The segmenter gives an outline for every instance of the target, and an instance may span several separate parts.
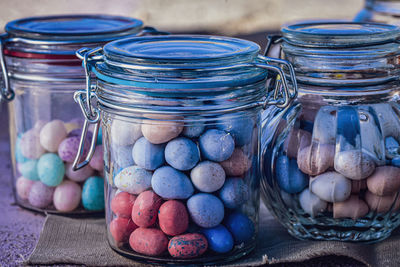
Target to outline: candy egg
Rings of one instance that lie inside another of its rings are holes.
[[[374,194],[379,196],[383,196],[392,195],[400,189],[400,168],[395,167],[391,166],[381,166],[376,168],[374,173],[366,179],[367,186],[369,191]]]
[[[160,229],[166,234],[171,236],[175,236],[183,233],[187,230],[189,222],[188,214],[185,205],[178,201],[174,200],[169,200],[162,204],[159,210],[158,215]]]
[[[43,148],[50,152],[57,152],[59,144],[67,137],[67,131],[65,128],[64,123],[60,120],[53,120],[44,125],[40,132],[40,144],[41,144]]]
[[[176,169],[184,171],[185,170],[190,170],[196,165],[200,158],[200,154],[199,150],[197,146],[194,142],[189,139],[182,137],[176,138],[168,142],[165,148],[165,159],[167,163]]]
[[[185,126],[183,129],[182,134],[187,137],[192,138],[199,137],[203,132],[205,128],[204,124],[200,122],[197,122],[192,125]]]
[[[111,161],[120,168],[126,168],[126,167],[134,165],[134,162],[132,154],[133,145],[126,146],[122,146],[112,145],[111,149]]]
[[[297,158],[298,151],[301,143],[303,147],[300,148],[302,148],[311,144],[311,134],[308,132],[301,129],[293,129],[285,140],[284,145],[284,150],[285,150],[288,157],[293,158]]]
[[[162,199],[156,194],[150,190],[149,191],[145,191],[138,195],[134,203],[132,210],[131,216],[135,224],[141,227],[150,227],[156,222],[159,209],[162,203]]]
[[[235,148],[230,158],[220,163],[224,170],[227,176],[242,176],[250,169],[251,165],[251,161],[245,154],[241,148]]]
[[[353,194],[357,194],[366,189],[367,187],[366,180],[364,179],[362,180],[351,180],[352,184],[352,188],[351,193]]]
[[[39,181],[36,181],[32,186],[28,197],[29,203],[33,206],[39,208],[45,208],[51,204],[53,200],[53,195],[55,188],[46,186],[46,185]]]
[[[319,110],[315,118],[313,130],[313,141],[326,145],[331,144],[335,144],[336,138],[336,108],[331,106],[322,106]]]
[[[145,121],[141,128],[142,130],[143,136],[145,136],[147,140],[154,144],[160,144],[165,143],[177,137],[183,130],[183,122],[171,121],[153,120]],[[165,118],[168,119],[170,118]]]
[[[357,196],[353,195],[345,201],[333,203],[333,217],[336,218],[351,218],[354,220],[363,217],[368,213],[369,209],[367,204],[361,199]]]
[[[313,217],[314,217],[318,214],[326,210],[327,206],[327,202],[321,199],[310,191],[307,187],[304,191],[300,193],[299,198],[299,202],[302,209],[307,213]]]
[[[58,154],[62,160],[71,163],[73,162],[79,149],[80,137],[81,136],[73,136],[65,139],[61,142],[58,148]],[[83,150],[83,155],[86,156],[89,150],[89,140],[87,140]]]
[[[372,157],[377,165],[385,165],[386,161],[385,156],[385,147],[382,141],[383,137],[382,136],[381,130],[377,124],[378,123],[375,119],[373,115],[369,112],[365,110],[359,110],[358,113],[360,128],[361,143],[362,151]]]
[[[28,159],[26,162],[18,164],[18,171],[26,178],[32,180],[39,180],[38,170],[37,166],[38,164],[38,160],[32,160]]]
[[[131,233],[129,240],[130,247],[135,251],[142,254],[151,256],[155,256],[163,254],[167,250],[168,246],[168,239],[164,233],[161,230],[152,228],[143,228],[139,227]]]
[[[222,201],[227,208],[234,209],[245,203],[249,198],[249,189],[242,178],[228,178],[225,182],[219,193],[219,196]]]
[[[297,157],[297,161],[299,169],[303,172],[310,175],[314,176],[322,173],[326,171],[329,167],[333,167],[335,151],[335,145],[328,145],[316,143],[312,143],[311,145],[300,149]]]
[[[94,170],[88,165],[85,166],[75,171],[73,169],[73,164],[71,163],[66,163],[65,166],[65,175],[71,180],[77,182],[82,182],[94,174]]]
[[[34,125],[33,129],[39,132],[40,132],[43,127],[45,126],[48,121],[40,120],[38,120]]]
[[[219,162],[224,161],[230,158],[234,150],[235,146],[234,140],[231,135],[223,131],[215,129],[210,129],[200,136],[199,142],[200,148],[202,154],[205,158],[210,160]]]
[[[168,246],[168,250],[171,256],[175,258],[193,258],[198,257],[205,253],[208,247],[207,239],[203,235],[196,233],[189,233],[187,234],[181,235],[173,237],[169,242]]]
[[[111,125],[111,141],[112,145],[126,146],[134,144],[140,137],[142,137],[141,127],[139,123],[130,122],[124,121],[118,119],[114,119]]]
[[[239,244],[243,242],[246,242],[253,238],[255,231],[254,223],[251,221],[249,217],[244,214],[240,212],[233,212],[227,217],[224,223],[227,228],[234,238],[235,244]]]
[[[222,130],[231,134],[237,146],[243,146],[251,142],[253,130],[255,124],[253,119],[252,118],[244,117],[239,117],[241,118],[229,119],[224,121],[222,125],[218,125],[218,129]]]
[[[128,242],[130,236],[133,231],[139,227],[133,223],[132,219],[128,218],[118,217],[112,220],[109,225],[109,230],[112,236],[117,244],[117,246],[121,246],[122,244],[120,243],[124,243]]]
[[[399,139],[400,135],[400,123],[398,115],[396,113],[390,103],[381,103],[377,104],[371,105],[378,117],[378,121],[380,122],[380,127],[382,131],[382,135],[385,137],[390,136],[396,137],[394,138]]]
[[[82,202],[83,206],[86,210],[95,211],[99,211],[103,210],[105,205],[104,202],[104,181],[102,177],[94,176],[89,178],[88,178],[83,185],[82,194]]]
[[[200,191],[208,193],[214,192],[220,189],[223,185],[225,181],[225,173],[223,169],[220,164],[214,162],[208,161],[203,161],[198,164],[195,168],[193,168],[190,174],[193,185]]]
[[[103,151],[103,146],[101,145],[99,145],[95,147],[95,151],[89,163],[90,166],[94,169],[101,172],[104,168]]]
[[[148,170],[154,170],[164,164],[164,155],[165,145],[159,145],[150,143],[144,136],[136,141],[133,147],[132,154],[133,159],[135,163],[139,166]]]
[[[400,145],[394,137],[390,136],[385,138],[385,145],[386,151],[388,155],[397,154],[398,154],[398,152]]]
[[[72,137],[76,136],[80,138],[82,133],[82,129],[80,128],[76,128],[78,129],[75,129],[68,133],[67,137]],[[91,131],[87,131],[86,139],[91,140],[93,136],[93,133]]]
[[[21,150],[21,137],[17,137],[15,148],[15,158],[17,163],[23,163],[29,160],[29,159],[23,156]]]
[[[81,187],[76,183],[72,181],[66,180],[61,183],[61,184],[57,186],[54,192],[53,198],[53,202],[56,209],[63,212],[68,212],[72,211],[78,207],[80,203],[81,197]]]
[[[112,200],[110,206],[112,211],[119,217],[131,218],[132,210],[134,203],[137,197],[133,195],[126,192],[121,192],[117,194],[116,194]]]
[[[158,168],[153,174],[151,181],[151,185],[155,193],[166,199],[187,199],[193,194],[194,190],[193,186],[188,177],[183,173],[168,166],[163,166],[165,167]]]
[[[38,162],[37,168],[38,170],[38,174],[41,181],[43,183],[48,186],[55,186],[59,185],[62,181],[65,173],[65,167],[63,162],[57,154],[52,153],[48,153],[41,156]]]
[[[21,176],[16,181],[16,190],[17,194],[21,199],[26,200],[28,199],[30,191],[32,186],[35,182],[31,180]]]
[[[230,251],[233,247],[234,243],[232,235],[223,225],[219,225],[215,227],[203,229],[202,232],[205,236],[207,239],[208,245],[211,250],[217,253],[225,253]]]
[[[67,133],[69,133],[74,130],[80,128],[80,125],[78,123],[74,122],[67,122],[69,123],[64,123],[65,131],[66,129]]]
[[[319,198],[328,202],[341,202],[349,198],[351,191],[351,181],[342,175],[336,172],[326,172],[315,177],[311,178],[309,187],[312,193],[318,196]]]
[[[123,191],[127,192],[131,194],[138,194],[150,188],[151,187],[152,173],[138,166],[131,166],[125,168],[117,174],[117,175],[114,179],[115,186],[119,189]]]
[[[359,180],[363,179],[367,177],[373,173],[375,169],[375,163],[373,159],[368,155],[358,150],[350,150],[346,151],[337,152],[334,159],[334,166],[335,170],[350,179]]]
[[[31,129],[24,133],[21,138],[20,146],[21,150],[21,154],[25,157],[31,159],[37,159],[42,155],[45,153],[45,148],[42,147],[40,143],[39,131],[34,129]]]
[[[389,211],[392,208],[394,211],[399,209],[400,205],[400,199],[398,196],[397,198],[397,193],[393,194],[394,195],[382,196],[378,196],[374,194],[369,191],[367,191],[365,195],[365,200],[372,211],[375,211],[379,213],[385,213]]]
[[[188,211],[193,221],[198,225],[205,228],[209,228],[214,227],[221,223],[224,217],[224,206],[222,202],[218,198],[213,195],[205,193],[199,193],[194,195],[187,201],[187,205]]]
[[[292,159],[291,160],[285,156],[279,156],[276,163],[276,176],[277,182],[280,188],[286,192],[292,194],[301,192],[308,184],[309,179],[307,175],[303,173],[299,170],[297,165],[296,160]]]

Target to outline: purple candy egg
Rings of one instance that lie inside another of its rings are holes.
[[[103,154],[103,146],[101,145],[97,145],[96,148],[92,158],[89,163],[90,166],[94,169],[98,171],[102,171],[104,167]]]
[[[58,154],[62,160],[69,163],[73,162],[78,151],[79,147],[80,140],[80,136],[73,136],[67,138],[63,140],[59,146],[58,150]],[[89,145],[90,140],[86,140],[86,144],[83,150],[85,158],[87,154],[88,153],[90,144]]]
[[[67,137],[72,137],[77,136],[81,137],[82,129],[78,128],[76,129],[75,129],[70,132],[69,132]],[[88,130],[86,138],[90,140],[92,139],[93,134],[90,130],[89,132]]]
[[[55,188],[46,186],[46,185],[39,181],[38,181],[33,184],[29,193],[28,199],[30,204],[38,208],[44,208],[48,206],[52,203],[53,199],[53,195]]]

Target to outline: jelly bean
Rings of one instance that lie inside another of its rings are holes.
[[[132,154],[133,159],[135,163],[139,166],[148,170],[154,170],[164,164],[164,153],[165,145],[159,145],[150,143],[144,136],[136,141],[133,147]]]
[[[65,173],[65,167],[63,162],[58,155],[57,155],[53,153],[47,153],[40,157],[37,166],[39,178],[40,178],[41,182],[48,186],[55,186],[59,185],[62,181]]]
[[[195,186],[197,190],[208,193],[214,192],[220,189],[223,185],[225,181],[225,173],[223,169],[220,164],[209,161],[203,161],[198,164],[195,168],[193,168],[190,174],[193,185]]]
[[[369,209],[367,204],[361,199],[357,196],[353,195],[345,201],[333,203],[333,217],[336,218],[351,218],[354,220],[363,217],[368,213]]]
[[[89,163],[90,166],[94,169],[101,172],[104,168],[103,151],[103,146],[101,145],[99,145],[95,147],[95,151]]]
[[[378,196],[374,194],[369,191],[367,191],[365,195],[365,200],[369,206],[370,210],[380,213],[385,213],[392,209],[394,211],[398,210],[400,207],[400,198],[396,195],[399,195],[396,193],[392,195],[384,196]]]
[[[200,136],[199,142],[200,148],[202,154],[205,158],[210,160],[219,162],[224,161],[230,158],[234,150],[235,146],[234,140],[231,135],[223,131],[215,129],[210,129]]]
[[[78,151],[79,150],[80,136],[73,136],[65,139],[61,142],[58,148],[58,154],[62,160],[71,163],[73,162]],[[86,156],[89,150],[89,146],[85,145],[83,151],[83,155]],[[89,140],[87,140],[87,144],[89,143]]]
[[[93,177],[88,178],[83,185],[82,194],[82,202],[83,206],[86,210],[95,211],[99,211],[103,210],[105,205],[104,202],[104,181],[102,177],[95,176],[91,176]]]
[[[358,150],[349,150],[340,152],[335,155],[334,163],[334,167],[336,171],[340,173],[346,177],[350,179],[359,180],[363,179],[367,177],[373,173],[375,169],[375,163],[373,159],[368,155]]]
[[[58,147],[63,140],[67,137],[67,131],[65,128],[64,123],[60,120],[54,120],[49,122],[41,129],[40,134],[40,144],[41,144],[43,148],[50,152],[57,152],[58,148]]]
[[[168,166],[163,166],[165,167],[158,168],[154,173],[151,180],[151,184],[154,191],[163,198],[168,199],[187,199],[193,194],[194,190],[193,186],[188,177],[183,173]]]
[[[114,179],[115,186],[119,189],[123,191],[127,192],[131,194],[139,194],[144,191],[150,188],[152,179],[152,173],[138,166],[131,166],[125,168],[117,174],[117,175]]]
[[[40,142],[39,133],[36,129],[32,129],[26,132],[22,135],[20,144],[21,150],[21,154],[25,157],[31,159],[37,159],[45,153],[45,149],[41,146]]]
[[[86,180],[86,179],[90,177],[94,174],[94,170],[88,165],[85,166],[75,171],[73,169],[73,164],[71,163],[66,163],[65,166],[65,175],[71,180],[77,182],[82,182]]]
[[[194,125],[189,125],[184,127],[182,133],[185,136],[191,138],[195,138],[200,136],[203,132],[205,128],[204,124],[200,122],[196,122],[198,123],[194,123]]]
[[[133,223],[132,219],[128,218],[121,217],[117,217],[112,220],[109,225],[109,230],[112,236],[116,242],[118,247],[119,246],[123,245],[120,243],[124,243],[128,242],[130,236],[133,231],[139,227]]]
[[[224,207],[222,202],[218,198],[213,195],[205,193],[199,193],[194,195],[187,201],[187,205],[188,211],[192,219],[195,223],[201,227],[208,228],[214,227],[221,223],[224,217]]]
[[[162,199],[156,194],[150,190],[149,191],[145,191],[138,195],[135,201],[132,209],[132,213],[131,217],[132,217],[134,223],[140,227],[150,227],[156,222],[159,209],[162,203]]]
[[[374,194],[380,196],[385,196],[392,195],[400,189],[400,168],[395,167],[391,166],[381,166],[376,168],[374,173],[366,179],[367,186],[369,191]]]
[[[132,155],[132,153],[133,145],[127,146],[122,146],[112,145],[110,151],[111,149],[111,153],[112,161],[120,168],[126,168],[126,167],[134,165],[134,161]]]
[[[327,207],[327,202],[321,199],[310,191],[307,187],[306,189],[301,192],[299,196],[299,202],[302,209],[307,213],[313,217],[325,211]]]
[[[169,200],[162,204],[159,210],[158,216],[160,229],[166,234],[171,236],[175,236],[183,233],[187,230],[189,222],[188,214],[185,205],[178,201],[174,200]]]
[[[134,144],[142,135],[141,128],[140,124],[132,122],[122,121],[123,120],[114,119],[111,125],[111,141],[112,145],[126,146]]]
[[[303,148],[299,150],[297,161],[299,169],[304,173],[314,176],[322,173],[326,171],[329,167],[333,167],[335,151],[335,145],[327,145],[316,143],[312,143],[311,145]]]
[[[208,247],[208,243],[206,239],[203,235],[196,233],[189,233],[187,234],[181,235],[173,237],[169,242],[168,246],[168,250],[171,256],[175,258],[183,258],[185,259],[198,257],[205,253]]]
[[[29,159],[23,156],[21,150],[21,138],[19,137],[17,137],[15,148],[15,158],[17,163],[23,163],[29,160]]]
[[[32,180],[39,180],[38,167],[37,169],[38,164],[38,160],[32,160],[28,159],[26,162],[18,164],[18,169],[21,174],[26,178]]]
[[[353,194],[357,194],[366,189],[367,187],[366,180],[364,179],[362,180],[351,180],[352,184],[352,188],[351,193]]]
[[[313,141],[323,144],[327,145],[328,144],[335,144],[336,140],[336,107],[328,106],[322,106],[319,110],[315,118],[313,130]]]
[[[255,231],[254,223],[251,221],[249,217],[240,212],[232,212],[226,219],[224,223],[225,225],[232,235],[236,244],[240,244],[241,243],[246,242],[253,238]]]
[[[300,192],[307,187],[308,183],[308,176],[300,171],[298,168],[296,160],[291,160],[286,156],[279,156],[276,163],[276,176],[277,182],[280,188],[286,192],[291,194]]]
[[[119,217],[131,218],[132,210],[134,203],[137,197],[133,195],[126,192],[121,192],[117,194],[116,194],[112,200],[110,206],[112,211]]]
[[[244,117],[240,117],[242,118],[229,119],[223,122],[223,124],[219,125],[218,128],[219,129],[229,133],[233,136],[234,141],[237,146],[243,146],[251,142],[253,130],[255,124],[253,119],[252,118]]]
[[[330,202],[340,202],[344,201],[350,197],[351,191],[351,181],[342,175],[336,172],[326,172],[315,177],[311,178],[309,187],[311,192],[313,193],[321,199]]]
[[[152,256],[157,256],[163,254],[167,250],[168,246],[168,239],[164,233],[161,230],[152,228],[143,228],[139,227],[131,233],[129,240],[130,247],[135,251],[142,254]]]
[[[81,198],[81,187],[76,183],[72,181],[66,180],[61,183],[61,184],[57,186],[54,192],[53,198],[53,202],[56,209],[63,212],[69,212],[74,210],[79,206]]]
[[[227,176],[235,176],[237,177],[242,176],[250,169],[251,165],[251,161],[245,154],[241,148],[235,148],[230,158],[220,163],[224,170]]]
[[[225,183],[221,189],[219,193],[219,196],[222,201],[227,208],[234,209],[245,203],[249,198],[250,193],[249,190],[248,186],[247,186],[242,178],[228,178]]]
[[[215,227],[203,229],[202,232],[205,236],[207,239],[208,245],[211,250],[217,253],[225,253],[231,251],[233,247],[234,243],[232,235],[223,225],[219,225]]]
[[[51,204],[53,199],[53,195],[55,188],[46,186],[46,185],[39,181],[36,181],[32,186],[28,197],[29,203],[33,206],[39,208],[45,208]]]
[[[28,199],[30,191],[32,186],[35,182],[22,176],[18,178],[16,182],[16,190],[17,194],[21,199],[26,200]]]
[[[297,158],[298,151],[301,143],[304,146],[300,148],[302,148],[311,144],[311,134],[308,132],[301,129],[293,129],[285,140],[284,145],[284,150],[285,150],[288,157],[293,158]]]
[[[181,118],[168,117],[168,116],[164,117],[164,116],[160,118],[165,120],[148,120],[143,123],[141,128],[142,130],[143,136],[145,136],[148,141],[154,144],[160,144],[165,143],[177,137],[183,130],[183,123],[178,121],[173,121],[173,119],[180,120]],[[167,121],[168,119],[172,121]]]
[[[165,148],[165,159],[167,163],[176,169],[184,171],[192,169],[196,165],[200,158],[200,154],[199,150],[197,146],[194,142],[189,139],[182,137],[176,138],[168,142]]]

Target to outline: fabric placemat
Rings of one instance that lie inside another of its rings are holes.
[[[344,256],[363,263],[368,266],[400,266],[400,230],[395,231],[392,236],[383,242],[372,244],[365,244],[328,241],[301,241],[290,236],[287,232],[272,216],[263,206],[260,213],[260,235],[256,250],[248,256],[225,266],[256,266],[280,263],[299,263],[324,256]],[[90,266],[144,266],[144,263],[131,260],[124,257],[113,251],[106,242],[105,219],[77,219],[54,215],[48,215],[37,245],[26,264],[35,265],[42,264],[46,265],[59,264],[76,264]]]

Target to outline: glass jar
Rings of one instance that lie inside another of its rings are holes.
[[[275,60],[258,55],[260,47],[252,42],[226,37],[185,35],[130,38],[114,41],[101,48],[87,52],[87,48],[78,51],[87,68],[95,77],[96,88],[88,91],[79,91],[74,95],[86,117],[85,128],[94,123],[97,129],[100,120],[103,131],[103,137],[106,186],[106,216],[108,240],[111,247],[125,256],[152,261],[179,263],[211,263],[232,260],[250,252],[255,247],[258,225],[259,195],[258,163],[259,159],[260,110],[268,105],[287,106],[296,93],[295,89],[289,89],[285,78],[279,90],[267,92],[265,86],[267,70],[283,74],[281,68],[289,68],[293,76],[292,67],[283,60]],[[89,161],[91,152],[81,164],[84,154],[77,155],[77,166],[82,167]],[[88,73],[88,84],[94,83]],[[81,140],[83,146],[85,138],[84,133]]]
[[[273,110],[265,116],[263,122],[262,155],[262,196],[265,203],[277,218],[288,230],[291,235],[301,239],[356,241],[378,241],[387,237],[400,223],[400,201],[398,197],[400,186],[400,143],[399,74],[399,28],[391,25],[370,23],[331,23],[293,24],[282,29],[281,56],[293,64],[299,88],[298,98],[292,106],[283,111]]]
[[[365,7],[358,13],[354,19],[355,22],[374,22],[390,24],[400,26],[400,0],[365,0]]]
[[[79,118],[80,110],[73,102],[73,91],[85,88],[85,73],[80,61],[75,55],[75,51],[82,46],[95,47],[118,38],[154,31],[150,28],[143,28],[142,21],[127,17],[95,15],[69,15],[65,16],[55,16],[27,18],[9,22],[6,26],[6,34],[1,37],[1,62],[4,84],[1,93],[3,99],[9,101],[10,142],[13,171],[13,183],[16,202],[22,207],[37,211],[68,213],[89,213],[104,211],[103,176],[103,164],[102,157],[97,155],[85,169],[74,171],[71,166],[78,147],[83,120]],[[102,149],[101,142],[98,142],[98,151]]]

